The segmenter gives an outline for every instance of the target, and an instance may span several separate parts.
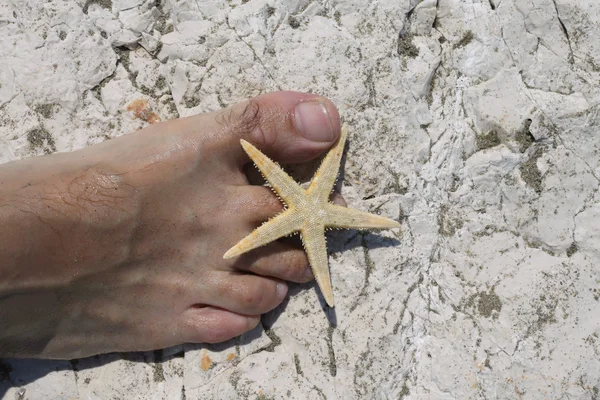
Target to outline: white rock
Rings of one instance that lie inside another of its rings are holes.
[[[431,31],[432,26],[437,14],[436,5],[437,2],[434,0],[424,0],[417,5],[413,11],[414,15],[414,22],[411,27],[415,34],[420,35],[429,35]]]
[[[119,13],[120,12],[126,10],[132,9],[142,5],[144,2],[141,0],[115,0],[113,1],[112,2],[112,8],[113,12]]]
[[[119,13],[119,19],[123,25],[123,27],[139,35],[143,32],[151,32],[155,22],[160,17],[160,13],[156,7],[149,8],[145,7],[141,7],[139,8],[134,8],[123,11]]]
[[[184,373],[184,381],[185,387],[193,390],[208,384],[220,375],[229,370],[235,369],[238,364],[248,357],[260,351],[270,345],[271,341],[264,331],[263,327],[260,323],[255,329],[237,338],[225,343],[210,346],[206,345],[186,345],[185,350]]]
[[[117,115],[118,113],[123,107],[126,101],[126,97],[133,89],[132,82],[124,78],[119,80],[112,80],[101,89],[101,96],[102,102],[105,106],[108,112],[113,115]]]
[[[579,213],[575,218],[575,228],[574,237],[577,248],[587,253],[592,257],[597,257],[600,253],[597,243],[599,234],[597,227],[600,222],[600,206],[596,204]]]
[[[155,37],[148,34],[144,32],[142,32],[142,37],[140,41],[140,45],[145,48],[148,52],[152,53],[156,51],[158,49],[160,37]]]
[[[6,364],[3,359],[2,364],[4,370],[10,365],[11,380],[3,380],[0,384],[0,394],[6,399],[20,399],[29,398],[38,399],[51,397],[56,398],[77,398],[78,392],[75,372],[71,368],[71,364],[67,361],[10,360],[10,364]]]
[[[311,2],[305,0],[163,1],[114,0],[110,11],[93,2],[83,14],[83,2],[17,0],[0,6],[0,162],[83,147],[146,125],[126,110],[131,101],[143,98],[163,119],[209,111],[276,89],[310,91],[332,98],[351,128],[342,191],[350,205],[402,220],[402,230],[382,233],[333,232],[329,240],[336,309],[326,311],[314,284],[290,285],[289,300],[262,318],[267,331],[260,328],[245,337],[217,346],[186,345],[184,358],[172,354],[157,364],[152,355],[132,355],[136,363],[111,355],[78,363],[11,361],[10,381],[0,382],[0,397],[13,398],[24,390],[24,398],[182,398],[237,398],[342,399],[594,398],[600,390],[600,321],[597,310],[600,299],[600,206],[600,112],[600,13],[595,0],[411,1],[407,0]],[[46,137],[43,147],[31,145],[31,132]]]

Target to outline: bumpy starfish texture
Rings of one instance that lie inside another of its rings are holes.
[[[291,234],[299,232],[315,278],[329,307],[334,307],[333,295],[328,265],[325,234],[325,228],[370,229],[383,229],[401,227],[397,221],[361,211],[338,206],[329,202],[329,198],[338,175],[342,155],[347,137],[347,124],[343,125],[338,141],[326,156],[306,191],[274,162],[245,140],[241,140],[242,147],[258,168],[275,192],[287,207],[283,212],[266,222],[226,252],[223,258],[232,258]]]

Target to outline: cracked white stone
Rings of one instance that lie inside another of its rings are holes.
[[[143,126],[125,108],[133,99],[146,98],[162,120],[208,111],[269,91],[281,89],[309,91],[331,97],[352,129],[342,191],[352,207],[404,216],[399,236],[341,232],[329,239],[337,315],[326,315],[315,292],[306,285],[291,285],[289,302],[262,318],[271,338],[258,328],[257,337],[234,350],[240,339],[217,347],[185,346],[184,359],[175,357],[163,365],[164,381],[154,381],[154,360],[131,363],[108,355],[79,373],[69,363],[40,364],[39,375],[32,378],[20,362],[12,362],[11,381],[0,381],[0,397],[12,398],[22,389],[30,399],[74,397],[180,398],[184,387],[186,398],[345,398],[458,398],[594,398],[600,391],[600,271],[600,206],[600,112],[600,13],[595,0],[381,1],[343,0],[323,3],[301,0],[197,1],[113,1],[111,10],[93,2],[84,14],[80,3],[62,1],[19,1],[0,5],[0,60],[0,158],[2,162],[42,153],[47,149],[30,147],[27,132],[42,128],[54,138],[57,152],[72,150]],[[122,59],[110,46],[133,49]],[[201,367],[205,354],[212,360],[207,372]],[[51,103],[49,115],[38,106]]]
[[[160,43],[159,41],[160,39],[160,35],[161,34],[156,31],[154,31],[155,35],[153,36],[145,32],[142,32],[142,37],[140,43],[140,45],[150,53],[154,53],[158,48]]]

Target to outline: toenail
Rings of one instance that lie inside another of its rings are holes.
[[[310,280],[314,279],[314,275],[311,268],[309,267],[307,267],[304,272],[303,274],[303,278],[306,280]]]
[[[258,324],[260,322],[260,318],[255,316],[248,316],[247,319],[248,325],[248,329],[254,329]]]
[[[284,283],[278,283],[277,286],[277,295],[279,299],[283,299],[285,296],[287,292],[287,285]]]
[[[325,104],[319,101],[311,101],[309,102],[304,102],[297,105],[295,111],[295,126],[298,133],[307,139],[318,142],[329,142],[333,140],[335,136],[333,129],[333,125],[331,121],[329,113]]]

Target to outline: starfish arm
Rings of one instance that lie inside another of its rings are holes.
[[[331,204],[328,204],[326,210],[324,221],[325,225],[329,227],[356,229],[383,229],[396,228],[402,225],[398,222],[391,219],[362,211],[343,207]]]
[[[241,142],[242,147],[258,168],[280,198],[289,206],[297,203],[306,197],[305,191],[286,173],[281,168],[281,167],[266,156],[250,143],[242,139]]]
[[[329,271],[324,226],[312,226],[306,227],[301,230],[301,234],[304,247],[308,257],[309,262],[317,283],[324,297],[326,302],[330,307],[334,307],[334,302],[330,276]]]
[[[256,229],[251,233],[226,252],[223,257],[225,259],[232,258],[264,245],[295,232],[300,230],[302,222],[297,213],[292,209],[288,209],[265,223]]]
[[[307,191],[308,196],[316,196],[319,200],[328,201],[339,172],[340,163],[347,137],[348,129],[347,124],[344,124],[341,129],[341,133],[340,137],[335,145],[327,154],[315,175]]]

